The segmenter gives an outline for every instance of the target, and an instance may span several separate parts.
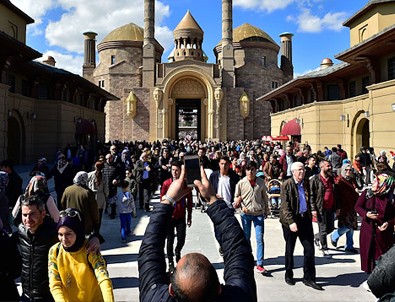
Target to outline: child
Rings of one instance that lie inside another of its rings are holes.
[[[58,238],[60,242],[52,246],[49,252],[49,284],[51,293],[55,301],[105,301],[113,302],[114,298],[112,284],[107,270],[105,261],[99,252],[87,254],[86,241],[84,233],[84,223],[82,213],[76,209],[69,208],[59,213],[60,217],[57,227],[58,231]]]
[[[117,201],[118,199],[118,205],[120,216],[119,214],[121,226],[121,237],[122,243],[126,243],[126,238],[131,232],[131,223],[132,213],[136,213],[136,209],[133,196],[129,190],[129,182],[125,180],[121,183],[121,191],[119,191]]]

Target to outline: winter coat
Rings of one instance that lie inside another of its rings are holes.
[[[23,293],[32,300],[37,301],[43,300],[48,301],[53,301],[49,288],[48,269],[48,253],[51,246],[58,242],[56,224],[46,217],[41,225],[36,230],[35,234],[31,234],[23,224],[20,224],[18,228],[18,234],[22,259],[22,265],[21,280]]]

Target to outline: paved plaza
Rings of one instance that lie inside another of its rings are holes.
[[[324,287],[325,291],[317,291],[302,284],[303,268],[303,248],[298,240],[295,251],[295,267],[294,274],[296,285],[291,287],[284,282],[284,253],[285,245],[280,224],[278,218],[267,218],[265,222],[265,257],[264,266],[271,272],[270,277],[255,273],[258,292],[258,301],[376,301],[376,298],[361,286],[368,276],[360,270],[359,254],[350,254],[333,248],[329,251],[333,256],[329,260],[318,255],[318,248],[316,248],[316,260],[317,282]],[[139,248],[147,225],[149,221],[149,215],[142,211],[138,211],[138,217],[132,220],[133,235],[128,238],[127,243],[121,243],[120,230],[120,222],[118,218],[111,220],[105,215],[102,225],[102,233],[106,241],[102,246],[102,252],[108,264],[108,268],[113,284],[116,301],[139,301],[137,260]],[[223,274],[223,260],[218,251],[218,245],[214,237],[213,226],[207,214],[194,209],[192,219],[192,226],[187,231],[186,243],[181,253],[198,252],[203,253],[214,265],[221,279]],[[30,178],[25,170],[18,166],[17,170],[24,179],[24,186]],[[355,247],[359,249],[359,231],[355,231],[354,235]],[[255,254],[255,235],[252,231],[251,243]],[[158,197],[151,200],[151,206],[159,202]],[[345,243],[345,238],[341,238],[338,245],[340,246]],[[50,188],[54,185],[50,181]]]

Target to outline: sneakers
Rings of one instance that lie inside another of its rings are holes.
[[[314,244],[318,247],[320,247],[320,241],[318,237],[315,237],[314,240]]]
[[[257,265],[256,268],[256,272],[259,273],[263,274],[267,274],[268,272],[263,266],[259,265]]]
[[[337,245],[337,241],[333,240],[331,236],[331,243],[336,249]]]
[[[326,258],[331,258],[331,256],[328,251],[329,250],[321,250],[321,255]]]

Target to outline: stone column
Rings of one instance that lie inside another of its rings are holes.
[[[93,72],[96,67],[96,39],[97,33],[93,32],[87,32],[83,33],[85,39],[84,42],[84,54],[83,73],[83,77],[91,81],[93,81]]]
[[[223,98],[223,92],[221,88],[219,87],[215,89],[214,96],[216,106],[215,111],[215,119],[214,126],[215,132],[215,136],[218,140],[220,137],[220,114],[221,102]]]

